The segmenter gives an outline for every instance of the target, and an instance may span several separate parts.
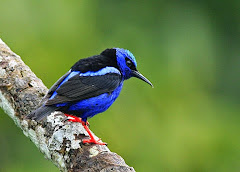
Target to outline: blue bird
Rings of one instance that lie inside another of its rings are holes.
[[[105,111],[109,108],[119,95],[122,89],[124,80],[126,80],[132,77],[136,77],[144,81],[153,87],[152,83],[146,78],[136,69],[137,65],[136,59],[130,51],[120,48],[105,49],[101,54],[82,59],[75,63],[68,72],[59,79],[49,90],[47,94],[43,99],[43,104],[36,110],[27,116],[27,118],[39,121],[54,111],[61,111],[68,117],[69,121],[76,122],[81,122],[91,138],[83,140],[83,143],[91,143],[103,145],[104,143],[94,138],[87,125],[88,125],[87,119],[92,117],[97,114]]]

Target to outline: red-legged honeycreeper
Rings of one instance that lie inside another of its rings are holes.
[[[88,124],[87,119],[92,117],[97,114],[103,112],[109,108],[119,95],[123,85],[124,80],[126,80],[132,77],[137,77],[153,87],[152,83],[146,78],[136,69],[137,65],[136,60],[132,53],[128,50],[120,48],[105,49],[101,54],[82,59],[75,63],[68,72],[59,79],[49,90],[46,96],[44,97],[42,106],[37,109],[27,116],[27,118],[39,121],[54,111],[61,111],[67,116],[69,121],[76,122],[81,122],[91,138],[83,140],[83,143],[91,143],[103,145],[105,144],[100,140],[96,140],[93,136],[87,125]]]

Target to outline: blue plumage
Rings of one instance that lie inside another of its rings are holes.
[[[97,114],[105,111],[109,108],[119,95],[123,85],[123,83],[121,83],[111,94],[107,93],[104,93],[98,96],[83,100],[75,103],[70,106],[68,112],[69,110],[70,114],[74,114],[76,110],[82,112],[81,118],[85,123],[87,119],[88,118],[92,117]]]
[[[60,111],[66,114],[70,114],[74,116],[79,117],[82,119],[84,127],[86,126],[87,119],[108,109],[120,94],[124,81],[132,77],[136,77],[146,82],[152,86],[151,82],[138,72],[136,68],[137,66],[136,60],[132,53],[128,50],[117,48],[105,49],[100,55],[96,55],[85,59],[82,59],[75,63],[70,70],[64,75],[50,88],[48,93],[43,100],[43,105],[29,115],[27,117],[39,121],[54,111]],[[95,143],[100,144],[89,134],[91,139],[84,142],[86,143]]]
[[[95,97],[93,97],[86,99],[74,102],[61,103],[54,105],[57,107],[64,107],[68,106],[68,111],[67,109],[66,113],[71,114],[81,114],[80,116],[84,122],[86,122],[88,117],[92,117],[97,114],[103,112],[109,108],[119,95],[123,85],[123,79],[122,79],[119,86],[110,94],[108,93],[104,93]],[[63,84],[65,83],[71,78],[76,75],[88,77],[89,76],[98,76],[105,75],[111,73],[115,73],[119,75],[121,75],[121,73],[116,68],[112,67],[106,67],[96,72],[89,71],[84,73],[82,73],[79,71],[71,71],[67,77],[62,81],[58,88]],[[57,95],[57,91],[55,91],[49,99],[53,99]]]

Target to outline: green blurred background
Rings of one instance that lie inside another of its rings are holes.
[[[235,0],[169,1],[150,0],[146,1],[131,1],[123,0],[119,1],[75,0],[66,1],[58,0],[0,0],[0,38],[8,44],[12,50],[21,56],[23,60],[44,83],[49,87],[79,59],[100,53],[104,49],[110,47],[120,47],[129,49],[135,56],[138,62],[138,69],[156,86],[153,90],[148,85],[136,79],[132,79],[126,82],[119,98],[108,111],[89,120],[93,132],[109,144],[109,148],[123,157],[128,165],[133,166],[136,171],[143,172],[149,171],[190,172],[202,171],[231,172],[240,171],[240,114],[239,101],[240,91],[240,56],[240,1]],[[44,157],[7,115],[0,111],[0,171],[6,172],[49,171],[59,171],[52,163],[44,159]]]

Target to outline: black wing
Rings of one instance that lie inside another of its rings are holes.
[[[41,102],[42,105],[47,99],[49,99],[56,90],[58,87],[62,82],[71,72],[71,70],[69,70],[69,71],[56,81],[49,90],[47,94],[45,96]]]
[[[69,70],[69,71],[60,78],[59,78],[57,82],[55,82],[53,86],[49,89],[48,94],[52,95],[56,90],[57,88],[62,82],[71,72],[71,70]]]
[[[108,73],[108,74],[96,76],[79,76],[78,74],[74,76],[64,83],[58,88],[56,90],[57,94],[53,99],[49,99],[46,103],[46,105],[52,105],[56,104],[69,102],[78,101],[97,96],[104,93],[109,93],[116,89],[120,84],[122,79],[121,80],[121,75],[114,73]]]

